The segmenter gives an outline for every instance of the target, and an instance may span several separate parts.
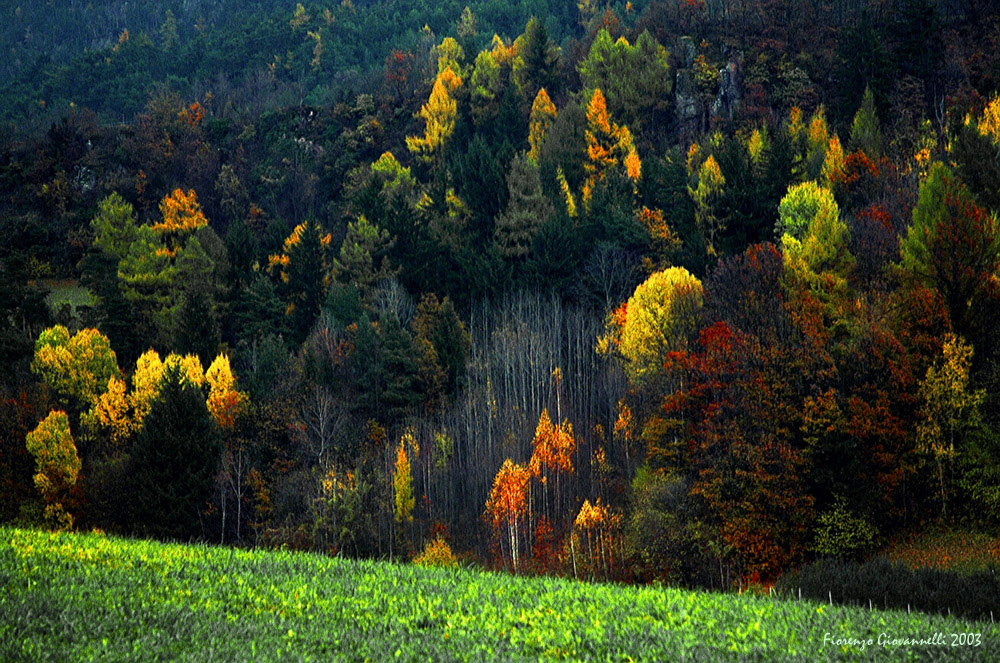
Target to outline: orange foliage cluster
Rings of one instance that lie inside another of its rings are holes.
[[[533,444],[534,449],[528,467],[532,476],[541,476],[541,482],[545,485],[547,478],[547,471],[555,471],[569,473],[573,472],[572,461],[570,457],[575,449],[575,442],[572,431],[572,427],[567,420],[557,426],[550,419],[546,408],[542,413],[537,426]]]
[[[486,511],[492,520],[494,528],[504,524],[513,524],[523,515],[527,512],[528,495],[530,476],[528,470],[523,466],[515,463],[510,459],[506,459],[495,477],[486,506]]]
[[[196,127],[199,126],[205,115],[205,108],[197,101],[195,101],[186,108],[183,108],[178,115],[182,122],[192,127]]]
[[[152,229],[158,233],[179,232],[189,232],[209,224],[202,211],[194,190],[188,190],[186,194],[182,189],[178,188],[162,199],[159,207],[163,220],[153,225]]]

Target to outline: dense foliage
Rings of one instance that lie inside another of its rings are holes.
[[[987,2],[789,2],[475,3],[363,2],[166,2],[147,12],[108,0],[50,15],[43,4],[5,9],[0,151],[0,516],[5,521],[311,550],[362,557],[471,559],[520,572],[729,588],[764,582],[817,557],[860,558],[935,521],[994,532],[1000,524],[1000,183],[1000,16]]]

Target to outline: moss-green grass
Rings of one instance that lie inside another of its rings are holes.
[[[74,535],[0,528],[0,661],[146,661],[532,661],[547,660],[628,661],[1000,661],[1000,632],[990,625],[921,614],[836,607],[812,602],[693,592],[667,588],[586,584],[564,579],[516,577],[467,569],[426,569],[410,565],[337,559],[302,553],[237,550],[199,545],[175,545],[119,539],[97,534]],[[944,644],[857,647],[831,644],[825,635],[835,638],[939,638]],[[979,646],[950,646],[957,633],[979,633]]]

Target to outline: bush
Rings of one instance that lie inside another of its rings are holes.
[[[413,559],[413,563],[420,566],[442,568],[457,567],[458,563],[447,542],[440,536],[427,543],[422,553]]]
[[[991,611],[996,612],[1000,609],[1000,584],[996,576],[996,568],[967,574],[928,568],[912,570],[902,563],[894,563],[882,557],[865,563],[831,560],[822,560],[782,576],[775,585],[776,592],[797,597],[800,591],[802,596],[824,601],[831,599],[836,603],[866,607],[870,604],[884,608],[904,609],[908,606],[917,610],[974,619],[989,619]]]
[[[830,509],[820,514],[817,520],[815,542],[812,549],[823,557],[860,560],[876,548],[878,533],[877,529],[863,518],[856,515],[848,509],[845,501],[840,497]]]

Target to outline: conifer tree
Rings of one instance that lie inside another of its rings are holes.
[[[143,422],[132,453],[131,465],[134,482],[138,529],[157,536],[183,538],[200,535],[203,510],[211,494],[222,451],[217,427],[210,414],[201,390],[183,375],[181,367],[167,367],[157,396]]]
[[[509,258],[521,258],[526,256],[537,232],[555,213],[554,207],[542,191],[538,168],[528,156],[518,156],[512,162],[508,178],[509,195],[507,208],[504,213],[497,218],[495,226],[495,240],[501,254]]]
[[[852,149],[861,151],[871,158],[876,158],[882,155],[882,136],[875,105],[874,97],[870,87],[866,87],[862,103],[854,117],[851,128],[850,141]]]

